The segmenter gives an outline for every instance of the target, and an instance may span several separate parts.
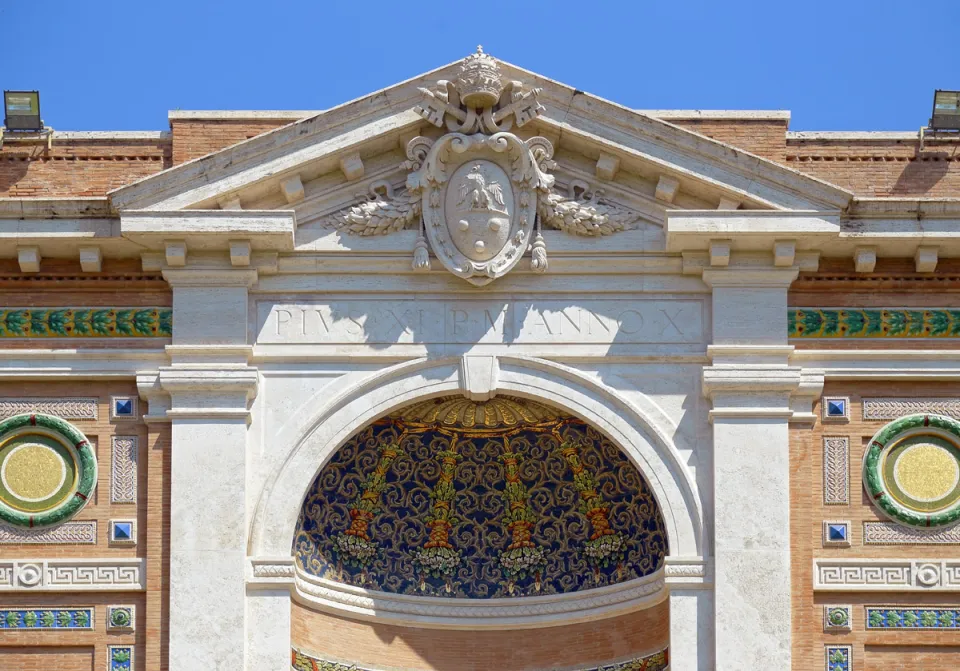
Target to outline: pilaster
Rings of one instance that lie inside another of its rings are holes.
[[[713,600],[715,629],[715,659],[717,671],[737,671],[747,668],[791,669],[791,606],[789,422],[792,416],[791,397],[802,384],[801,370],[787,364],[792,348],[787,345],[787,290],[799,271],[795,268],[744,268],[704,269],[703,278],[713,289],[713,345],[707,350],[712,362],[703,372],[703,392],[712,402],[710,417],[713,426],[715,591]]]
[[[685,558],[667,557],[665,567],[665,582],[669,593],[670,615],[670,668],[674,671],[712,671],[715,667],[713,631],[714,607],[711,565],[701,558]]]
[[[171,423],[170,558],[170,669],[206,668],[224,671],[252,668],[245,659],[247,646],[246,561],[247,528],[245,512],[246,484],[246,449],[250,401],[257,395],[258,370],[247,365],[247,290],[257,279],[256,269],[200,268],[188,266],[163,270],[173,289],[174,321],[173,343],[167,349],[172,365],[159,369],[158,386],[170,398],[165,413]]]

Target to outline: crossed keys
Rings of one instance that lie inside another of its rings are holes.
[[[439,90],[435,92],[425,88],[419,88],[424,96],[423,104],[413,109],[435,127],[442,127],[445,123],[448,131],[469,134],[480,132],[494,133],[512,130],[514,121],[520,128],[540,115],[546,108],[539,103],[537,96],[542,89],[536,88],[524,92],[520,81],[508,81],[496,105],[490,106],[479,110],[468,107],[462,103],[455,83],[447,80],[441,80],[437,82]]]

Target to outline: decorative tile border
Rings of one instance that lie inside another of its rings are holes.
[[[108,671],[131,671],[134,667],[134,650],[133,646],[125,645],[127,646],[108,646]]]
[[[824,632],[850,632],[852,629],[852,606],[848,605],[825,605],[823,608],[823,628]]]
[[[296,648],[291,648],[291,668],[295,671],[380,671],[373,667],[362,666],[323,659],[305,652]],[[580,669],[577,671],[666,671],[668,667],[668,649],[646,656],[646,657],[594,667]],[[850,671],[848,667],[843,671]],[[112,666],[110,671],[114,671]]]
[[[864,420],[874,420],[879,421],[894,420],[907,415],[916,414],[936,414],[943,415],[960,420],[960,399],[950,398],[919,398],[897,397],[862,398],[862,411]]]
[[[92,308],[88,307],[48,308],[0,308],[0,338],[137,338],[172,337],[172,308],[134,307]]]
[[[16,527],[0,524],[0,544],[97,544],[97,521],[71,521],[46,529],[33,529]]]
[[[6,609],[0,608],[0,632],[7,630],[91,630],[94,626],[94,608],[75,609],[71,608]]]
[[[124,606],[107,606],[107,620],[106,625],[107,631],[116,631],[131,632],[135,630],[135,605],[126,605]]]
[[[847,505],[849,501],[849,437],[823,437],[823,504],[828,505]]]
[[[19,397],[5,397],[0,399],[0,420],[19,414],[30,413],[39,413],[51,415],[62,419],[79,420],[98,420],[98,398],[41,398]]]
[[[906,559],[830,559],[814,558],[814,591],[885,592],[905,591],[914,592],[960,592],[960,559],[940,560]]]
[[[111,489],[111,503],[137,503],[137,488],[138,438],[134,436],[114,436],[112,440]]]
[[[898,339],[913,338],[960,338],[960,310],[941,309],[916,310],[900,308],[876,309],[842,308],[823,309],[815,308],[790,308],[788,312],[788,337],[793,338],[894,338]]]
[[[59,592],[82,591],[141,591],[145,589],[144,558],[93,558],[86,559],[0,560],[0,592],[35,591],[54,591]]]
[[[825,667],[826,671],[852,671],[852,646],[848,645],[829,645],[825,647]]]
[[[863,544],[868,545],[898,545],[902,544],[921,545],[955,545],[960,544],[960,525],[935,529],[914,528],[888,521],[880,522],[863,522]]]
[[[929,629],[952,630],[960,629],[960,609],[950,608],[945,609],[927,606],[906,607],[896,606],[887,606],[883,607],[867,606],[865,610],[865,628],[869,630],[916,629]]]

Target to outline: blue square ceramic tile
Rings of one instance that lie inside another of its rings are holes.
[[[125,399],[115,399],[115,416],[131,416],[133,413],[133,403],[132,399],[127,398]]]
[[[827,401],[827,414],[831,417],[841,417],[845,416],[845,399],[832,399]]]
[[[828,540],[833,541],[845,541],[847,538],[847,526],[842,524],[830,524],[828,527]]]
[[[129,522],[113,522],[113,540],[118,541],[127,541],[132,540],[132,524]]]

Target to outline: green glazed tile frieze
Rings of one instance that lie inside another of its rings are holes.
[[[81,630],[93,628],[93,608],[70,609],[64,608],[42,609],[17,609],[0,609],[0,630],[23,630],[27,629],[42,630],[64,629]]]
[[[0,308],[0,338],[137,338],[170,337],[172,333],[172,309],[153,307],[129,308],[102,308],[69,307],[65,308]]]
[[[923,310],[903,309],[811,308],[790,308],[788,312],[788,336],[792,338],[960,338],[960,310],[950,309],[929,309]]]
[[[960,629],[960,610],[953,608],[923,607],[866,607],[866,629],[944,629],[953,630]]]

